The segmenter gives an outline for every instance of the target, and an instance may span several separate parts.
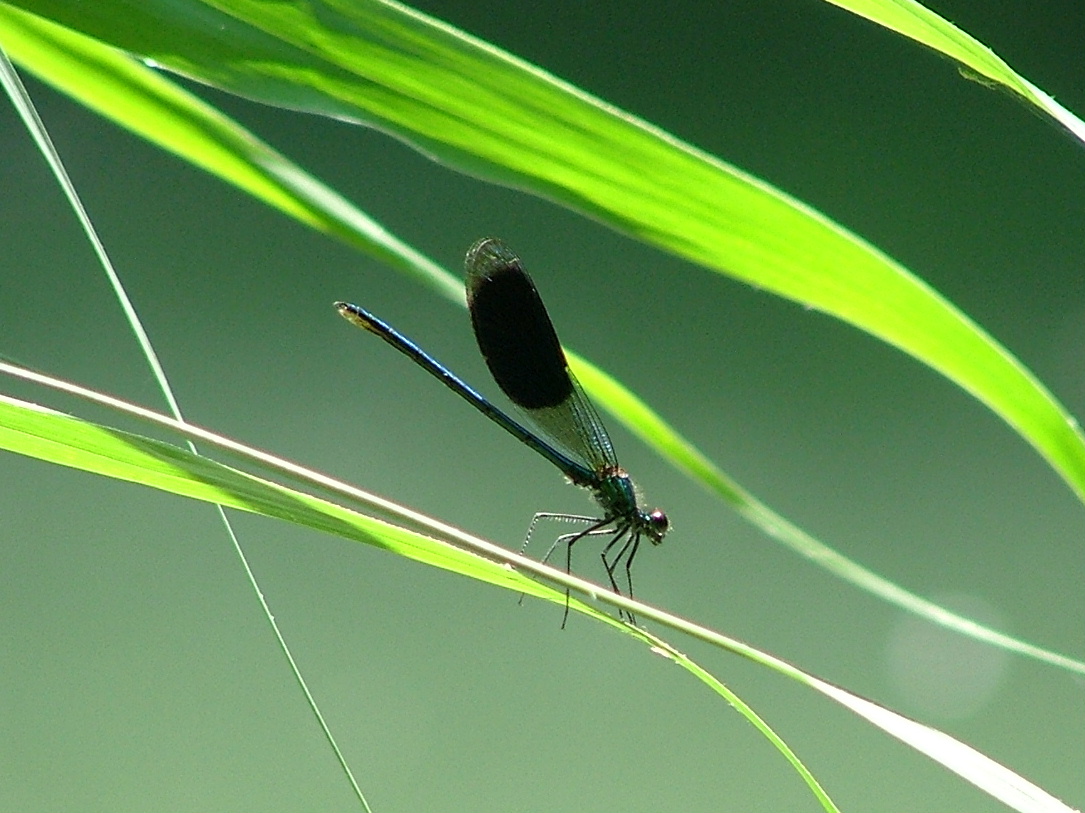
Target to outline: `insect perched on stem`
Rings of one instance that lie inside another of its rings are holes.
[[[546,519],[586,524],[582,530],[558,536],[541,561],[546,562],[559,544],[566,547],[565,570],[570,573],[572,546],[586,537],[610,536],[600,555],[613,590],[621,595],[617,574],[623,562],[627,596],[633,597],[631,568],[643,537],[658,546],[668,531],[668,517],[659,509],[647,511],[640,507],[632,480],[619,465],[604,425],[571,371],[541,298],[518,258],[502,241],[490,237],[473,244],[466,257],[467,299],[477,343],[488,367],[499,387],[539,431],[533,431],[510,417],[399,332],[357,305],[336,302],[337,311],[347,320],[376,335],[413,360],[489,418],[558,467],[572,483],[590,490],[601,508],[603,517],[541,512],[532,519],[524,545],[525,549],[539,520]],[[568,590],[562,626],[568,621]],[[622,617],[635,624],[633,614],[622,612]]]

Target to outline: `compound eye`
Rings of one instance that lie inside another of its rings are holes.
[[[669,521],[664,512],[659,509],[655,509],[647,515],[647,532],[652,543],[657,545],[661,543],[669,528]]]

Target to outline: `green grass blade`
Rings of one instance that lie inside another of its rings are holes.
[[[0,47],[0,82],[56,179],[95,253],[102,271],[112,289],[172,416],[178,420],[183,420],[180,406],[158,354],[118,273],[33,102],[5,51]],[[344,776],[364,812],[371,813],[371,809],[338,742],[316,700],[258,583],[243,546],[228,514],[220,504],[215,510],[256,598],[294,677]],[[186,447],[195,454],[195,445],[189,440]]]
[[[1060,123],[1081,141],[1085,143],[1085,122],[1065,108],[1014,70],[991,49],[926,7],[911,0],[825,0],[830,3],[852,12],[933,49],[958,62],[976,75],[1006,88]]]
[[[954,612],[909,591],[849,559],[775,512],[725,473],[642,401],[607,374],[584,359],[570,355],[578,380],[613,406],[624,423],[637,435],[656,447],[675,464],[728,503],[742,516],[764,532],[800,555],[857,587],[930,622],[983,642],[1085,676],[1085,662],[1013,637]]]
[[[414,532],[234,469],[170,444],[85,421],[0,395],[0,448],[30,457],[153,488],[186,497],[300,524],[306,527],[381,547],[406,557],[492,583],[505,584],[516,590],[535,589],[536,583],[476,554],[430,540]]]
[[[828,683],[762,651],[639,602],[617,596],[588,583],[463,534],[451,534],[459,542],[479,547],[494,558],[488,558],[408,528],[354,512],[341,506],[234,469],[169,444],[91,423],[0,395],[0,448],[35,458],[294,523],[377,546],[418,561],[562,604],[565,595],[508,567],[512,563],[576,590],[596,593],[604,602],[629,610],[751,660],[814,689],[1020,811],[1066,811],[1070,809],[1038,787],[956,739]],[[827,811],[837,809],[800,760],[753,710],[709,673],[656,636],[621,623],[576,600],[573,608],[634,636],[682,666],[733,705],[780,750],[807,783]],[[177,421],[23,370],[22,376],[115,407],[204,442],[213,442],[262,465],[270,465],[274,458]],[[442,535],[450,529],[440,523],[429,522],[430,529]],[[399,508],[400,518],[415,522],[419,516]],[[333,481],[317,476],[309,484],[326,487]]]
[[[335,237],[416,278],[452,301],[463,300],[462,285],[441,267],[398,238],[334,190],[313,177],[245,128],[159,73],[99,41],[0,2],[0,42],[15,60],[101,115],[229,183],[304,224]]]
[[[654,635],[644,632],[643,637],[659,652],[690,672],[723,698],[737,710],[775,746],[793,766],[825,809],[834,811],[838,809],[817,780],[786,744],[761,717],[728,687],[682,653]]]
[[[811,686],[893,736],[944,766],[1013,809],[1025,813],[1075,813],[1068,805],[987,756],[938,730],[897,714],[873,702],[849,693],[838,687],[815,679]]]
[[[450,533],[453,539],[510,562],[484,556],[412,529],[363,514],[224,465],[170,444],[89,422],[0,395],[0,449],[231,508],[283,520],[379,547],[420,562],[564,605],[566,594],[521,574],[508,565],[514,561],[565,582],[569,587],[607,598],[609,592],[461,533]],[[569,607],[628,634],[656,649],[665,648],[677,662],[726,699],[781,752],[828,811],[838,810],[804,764],[756,712],[706,671],[659,640],[625,624],[572,597]],[[125,405],[126,411],[146,419],[153,415],[158,425],[187,430],[186,434],[248,455],[254,462],[266,464],[275,459],[155,413]],[[423,524],[439,535],[452,529],[375,498],[368,498],[385,510],[398,510],[397,519]],[[94,400],[120,408],[122,402],[97,396]],[[321,476],[308,484],[328,487],[331,482]],[[280,466],[301,475],[301,470],[279,461]],[[653,616],[668,617],[660,611],[650,607]],[[65,385],[66,391],[79,392],[81,388]],[[345,496],[358,495],[354,490],[345,489]],[[624,598],[625,605],[644,606]]]
[[[842,319],[915,356],[961,386],[1003,418],[1051,464],[1081,499],[1085,499],[1085,438],[1073,418],[1023,365],[960,311],[900,265],[843,228],[776,189],[486,43],[401,5],[377,0],[340,4],[150,0],[137,4],[112,0],[75,4],[53,0],[23,0],[19,5],[224,89],[272,103],[364,121],[396,135],[461,170],[543,195],[674,253]]]
[[[335,193],[225,116],[155,72],[95,40],[0,3],[0,28],[5,46],[44,77],[108,117],[241,188],[300,221],[341,238],[428,282],[441,293],[462,302],[462,288],[452,277]],[[718,469],[632,394],[586,362],[575,360],[580,378],[594,396],[649,443],[720,496],[765,532],[837,575],[905,609],[958,632],[1079,673],[1085,670],[1082,662],[1008,636],[946,610],[851,562],[770,510]]]
[[[707,630],[692,625],[685,627],[678,627],[697,637],[762,664],[815,690],[958,775],[1013,809],[1025,813],[1074,813],[1072,808],[1034,784],[962,742],[938,730],[905,717],[880,705],[813,676],[788,663]],[[742,701],[734,697],[729,689],[682,654],[655,637],[645,633],[645,638],[653,642],[657,650],[688,670],[742,711]],[[832,804],[810,776],[808,783],[823,805]],[[757,728],[761,729],[760,720],[746,715]],[[775,735],[770,731],[762,733],[771,741]],[[803,767],[795,767],[806,778]]]

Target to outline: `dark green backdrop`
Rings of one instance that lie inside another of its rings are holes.
[[[260,107],[200,90],[406,239],[453,269],[476,237],[500,234],[525,258],[565,342],[621,378],[741,482],[796,523],[885,577],[1031,641],[1080,657],[1085,650],[1082,507],[1035,453],[980,405],[926,368],[848,327],[654,251],[539,200],[457,175],[376,132]],[[1019,356],[1078,417],[1085,413],[1085,152],[1080,144],[1006,95],[962,78],[952,63],[822,2],[644,4],[443,0],[422,7],[646,118],[797,196],[879,246],[939,289]],[[577,616],[560,631],[560,610],[333,538],[242,515],[235,520],[265,592],[375,810],[815,810],[816,804],[790,767],[735,712],[670,663]],[[212,510],[200,504],[7,455],[0,457],[0,810],[353,810],[351,795],[285,666]],[[534,510],[587,510],[589,503],[550,468],[378,342],[342,323],[330,306],[339,297],[360,301],[409,333],[470,381],[493,393],[462,313],[366,258],[321,238],[120,131],[31,80],[31,90],[193,421],[328,472],[515,548]],[[958,736],[1078,807],[1084,803],[1085,699],[1081,680],[944,635],[844,585],[755,531],[613,426],[621,460],[675,526],[665,544],[638,559],[638,593]],[[0,110],[0,352],[63,377],[158,408],[162,405],[86,243],[10,108]],[[778,675],[681,641],[777,728],[846,810],[1000,810],[956,777]],[[946,2],[936,7],[1077,113],[1085,113],[1085,13],[1080,3]],[[111,416],[5,381],[2,389],[106,420]],[[577,572],[601,580],[593,554],[581,552]]]

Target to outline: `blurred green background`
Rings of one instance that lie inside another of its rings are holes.
[[[1085,650],[1082,507],[1038,456],[982,406],[913,360],[844,325],[642,246],[543,201],[457,175],[380,133],[198,90],[432,257],[457,271],[467,246],[484,234],[506,238],[533,273],[563,340],[624,381],[762,500],[848,556],[908,588],[1035,643],[1080,657]],[[1085,414],[1085,157],[1081,145],[1013,99],[961,77],[952,63],[825,3],[531,4],[434,0],[418,7],[518,54],[801,198],[906,264],[1001,340],[1079,417]],[[559,610],[359,546],[247,515],[234,517],[263,589],[375,810],[816,810],[811,794],[778,754],[724,703],[667,661],[578,616],[562,632]],[[9,455],[1,456],[0,810],[352,810],[357,808],[278,650],[212,509],[200,504]],[[31,91],[139,310],[191,421],[345,479],[515,548],[535,510],[584,511],[591,505],[544,461],[506,436],[393,352],[337,318],[330,303],[351,298],[390,320],[479,388],[494,394],[462,312],[375,263],[264,208],[28,80]],[[772,542],[609,423],[623,463],[674,524],[666,543],[638,558],[638,596],[742,639],[964,740],[1076,806],[1084,804],[1085,687],[1080,679],[942,633],[850,588]],[[0,354],[157,409],[162,404],[85,241],[12,110],[0,108]],[[984,794],[803,688],[736,658],[678,640],[776,727],[845,810],[1001,810]],[[1080,116],[1085,110],[1085,8],[1080,3],[952,2],[935,7]],[[6,380],[2,391],[112,422],[112,416]],[[601,581],[596,556],[585,547],[574,562],[578,574]]]

